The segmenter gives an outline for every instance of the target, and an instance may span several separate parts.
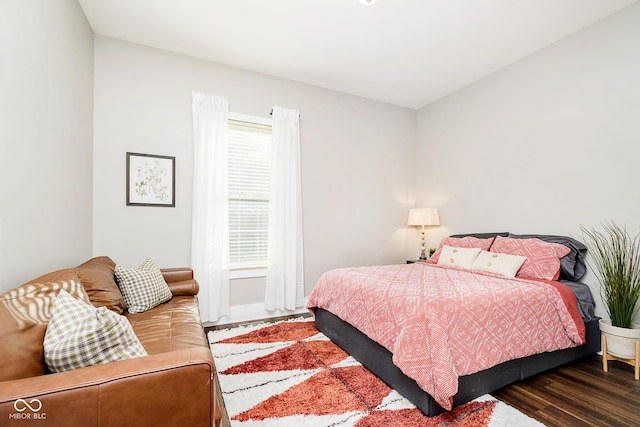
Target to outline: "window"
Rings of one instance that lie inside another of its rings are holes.
[[[271,151],[272,143],[270,120],[230,114],[227,136],[228,148],[227,152],[229,212],[229,264],[231,269],[245,269],[266,267],[268,254],[268,241]]]

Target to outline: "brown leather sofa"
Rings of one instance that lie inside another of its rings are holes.
[[[171,300],[143,313],[129,314],[124,311],[124,303],[114,279],[114,263],[109,257],[96,257],[79,266],[46,274],[0,296],[0,426],[105,427],[142,426],[219,426],[220,412],[217,402],[214,363],[200,319],[197,299],[198,285],[190,268],[160,269],[173,295]],[[59,373],[49,373],[44,361],[43,342],[52,303],[61,288],[74,288],[80,282],[94,306],[105,306],[126,316],[148,355]]]

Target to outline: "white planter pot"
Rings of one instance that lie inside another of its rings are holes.
[[[607,353],[620,358],[627,359],[635,359],[635,342],[640,342],[640,325],[632,324],[632,328],[623,328],[611,325],[611,321],[607,319],[601,319],[599,322],[600,330],[607,338]]]

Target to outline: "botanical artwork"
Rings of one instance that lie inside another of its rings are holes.
[[[161,164],[159,160],[151,160],[139,165],[134,168],[135,176],[133,184],[136,195],[143,201],[148,197],[153,198],[161,202],[166,202],[168,199],[166,179],[168,172]]]
[[[127,205],[158,206],[175,206],[175,202],[174,198],[175,194],[175,157],[164,156],[134,153],[127,153]]]

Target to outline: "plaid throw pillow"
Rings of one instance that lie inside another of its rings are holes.
[[[126,306],[129,313],[141,313],[169,300],[172,298],[172,294],[162,275],[161,271],[150,258],[146,258],[137,270],[133,269],[129,269],[119,265],[115,266],[115,275]]]
[[[96,308],[69,295],[65,290],[61,290],[55,300],[53,305],[51,319],[47,327],[44,340],[44,351],[45,361],[50,371],[55,372],[61,372],[79,368],[147,355],[146,351],[139,341],[126,317],[120,315],[104,307]]]

